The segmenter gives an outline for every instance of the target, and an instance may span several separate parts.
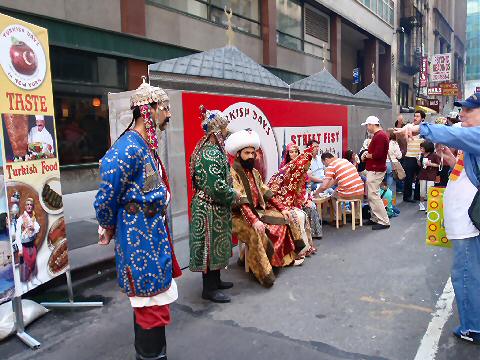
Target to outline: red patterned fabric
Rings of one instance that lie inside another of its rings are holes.
[[[314,148],[310,147],[305,150],[305,152],[278,170],[271,178],[268,184],[268,186],[274,194],[274,199],[287,208],[301,208],[306,199],[306,190],[307,172],[309,169],[313,157],[312,153]]]
[[[135,317],[135,321],[139,326],[145,330],[149,330],[154,328],[166,326],[170,324],[171,320],[170,312],[170,308],[168,304],[167,305],[157,306],[138,307],[134,308]]]

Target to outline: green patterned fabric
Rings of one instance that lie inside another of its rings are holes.
[[[194,164],[193,184],[195,192],[191,205],[192,218],[190,224],[190,262],[189,267],[191,271],[206,271],[207,267],[211,270],[217,270],[227,266],[232,253],[232,244],[231,240],[232,230],[232,217],[231,206],[237,196],[232,186],[229,164],[225,154],[218,146],[207,142],[203,146],[199,153],[198,161]]]

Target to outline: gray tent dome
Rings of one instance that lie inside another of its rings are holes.
[[[228,46],[194,54],[188,56],[172,59],[149,65],[149,71],[156,72],[221,79],[224,80],[231,80],[267,86],[282,88],[288,88],[288,84],[264,68],[234,46]]]
[[[375,100],[380,102],[391,103],[391,100],[375,82],[372,82],[372,83],[354,95],[354,97],[361,99],[371,100]]]
[[[330,72],[326,68],[324,70],[305,78],[295,82],[291,84],[291,89],[314,92],[326,93],[334,95],[349,97],[353,96],[341,83],[336,80]]]

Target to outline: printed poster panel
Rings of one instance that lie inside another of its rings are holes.
[[[342,148],[343,137],[342,134],[342,126],[312,126],[310,127],[276,127],[274,130],[275,134],[281,145],[278,148],[280,158],[282,154],[283,148],[290,143],[294,143],[300,147],[301,151],[304,151],[309,141],[314,140],[319,141],[319,155],[328,152],[336,156],[341,158],[343,153]]]
[[[451,80],[451,63],[452,53],[446,53],[444,54],[436,54],[432,56],[431,68],[431,72],[430,74],[432,82],[449,81]]]
[[[25,22],[0,14],[0,106],[1,122],[0,131],[2,142],[3,170],[8,221],[8,230],[12,253],[11,260],[14,269],[15,295],[19,296],[63,273],[68,267],[67,243],[64,218],[54,114],[47,30]]]
[[[321,150],[331,150],[340,155],[347,150],[348,136],[348,106],[284,100],[216,95],[211,94],[183,92],[182,99],[184,122],[184,128],[189,130],[184,132],[187,179],[190,179],[189,164],[190,157],[197,142],[203,135],[199,119],[199,106],[203,105],[210,110],[221,110],[230,122],[229,129],[233,131],[249,128],[257,132],[261,139],[261,147],[257,153],[257,158],[255,166],[267,181],[278,169],[284,144],[295,140],[304,149],[309,138],[320,139]],[[192,194],[191,182],[187,182],[189,200]]]

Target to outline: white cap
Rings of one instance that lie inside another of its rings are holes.
[[[234,133],[229,136],[225,141],[225,149],[230,155],[234,156],[241,150],[245,148],[252,147],[256,150],[260,147],[260,136],[254,131],[249,129],[247,130],[241,130]]]
[[[380,120],[375,116],[369,116],[364,123],[360,124],[363,126],[370,124],[373,125],[380,125]]]
[[[45,121],[45,119],[44,115],[35,115],[35,117],[36,121],[41,120],[41,121]]]

